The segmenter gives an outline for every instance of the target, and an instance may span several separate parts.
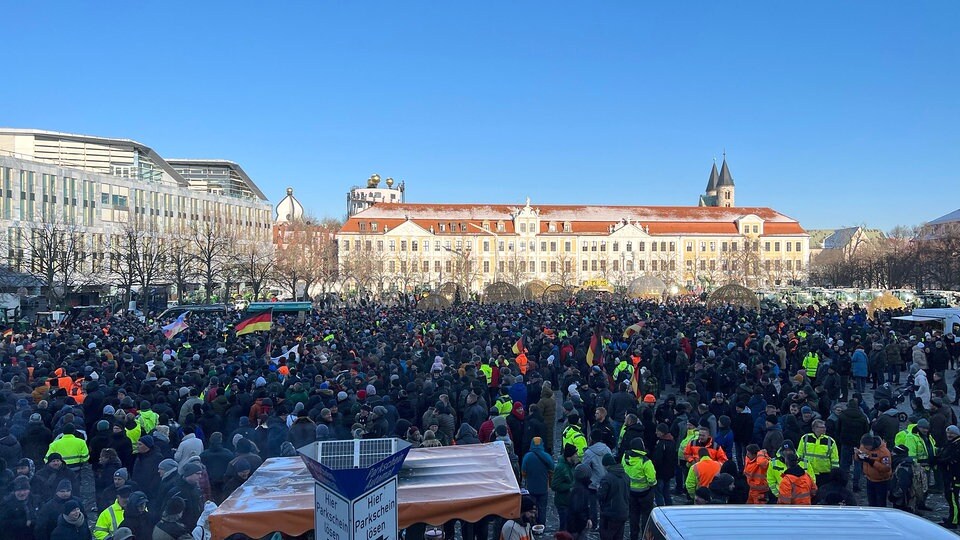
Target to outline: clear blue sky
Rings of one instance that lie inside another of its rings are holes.
[[[319,216],[343,216],[345,192],[375,172],[406,181],[410,202],[521,202],[529,195],[534,203],[693,204],[704,187],[712,161],[725,150],[737,185],[737,204],[772,206],[812,228],[861,223],[883,228],[929,220],[960,207],[960,38],[960,2],[469,2],[147,2],[107,3],[6,1],[4,7],[0,124],[137,139],[165,156],[226,158],[239,162],[276,204],[290,185],[310,211]]]

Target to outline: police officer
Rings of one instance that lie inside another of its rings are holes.
[[[814,477],[818,485],[823,485],[832,469],[839,467],[839,457],[838,446],[834,439],[826,434],[826,423],[819,419],[812,423],[812,432],[801,437],[797,450],[798,457],[805,463],[807,472]]]

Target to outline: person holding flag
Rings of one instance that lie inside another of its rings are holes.
[[[179,333],[188,328],[188,324],[184,321],[189,312],[185,311],[173,322],[163,327],[162,330],[165,338],[169,340],[174,338]]]
[[[524,337],[522,334],[514,345],[513,344],[512,350],[515,355],[517,355],[515,360],[521,375],[526,375],[528,367],[528,359],[525,354],[527,350],[524,346]]]
[[[272,308],[263,312],[255,314],[243,320],[235,325],[234,330],[237,337],[250,333],[260,331],[269,331],[272,327]]]

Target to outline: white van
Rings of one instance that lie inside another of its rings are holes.
[[[942,330],[944,334],[952,334],[956,337],[960,337],[960,308],[922,308],[920,309],[914,309],[912,313],[913,317],[920,317],[941,320],[943,325]]]
[[[932,522],[915,515],[895,509],[862,507],[765,505],[695,505],[691,506],[663,506],[655,508],[651,514],[643,535],[643,540],[720,540],[725,539],[748,540],[809,540],[819,538],[845,540],[885,540],[889,539],[956,540],[957,536],[950,531]]]

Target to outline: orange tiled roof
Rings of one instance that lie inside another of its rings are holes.
[[[797,221],[774,210],[766,207],[627,206],[564,205],[533,205],[533,209],[539,211],[540,234],[609,234],[610,226],[628,220],[649,229],[650,234],[737,234],[737,220],[748,215],[755,215],[764,221],[764,233],[770,235],[806,234]],[[370,223],[377,223],[379,233],[396,228],[408,220],[428,231],[433,227],[433,232],[438,235],[491,234],[482,230],[484,222],[488,223],[490,231],[498,235],[515,235],[513,218],[524,207],[517,205],[378,203],[350,218],[341,229],[341,233],[372,232]],[[572,233],[563,233],[563,224],[570,222]],[[548,232],[551,221],[555,224],[556,233]],[[497,224],[502,221],[504,229],[498,232]],[[360,230],[361,221],[365,226],[365,231]],[[439,230],[441,222],[446,230]]]

